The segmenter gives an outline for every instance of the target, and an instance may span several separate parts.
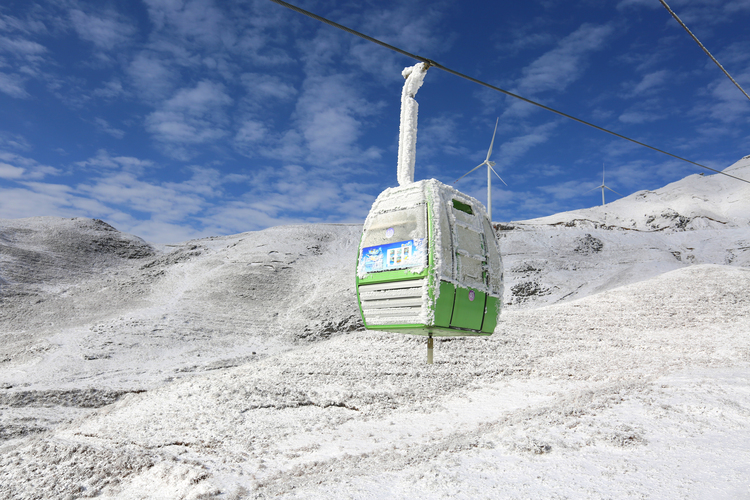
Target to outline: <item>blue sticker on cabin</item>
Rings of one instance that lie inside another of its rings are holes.
[[[363,248],[360,261],[364,267],[364,272],[367,273],[423,266],[426,264],[426,238],[417,239],[390,243],[369,247]]]

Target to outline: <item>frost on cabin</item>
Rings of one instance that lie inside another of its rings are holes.
[[[376,200],[365,222],[360,247],[357,275],[360,281],[383,271],[399,270],[416,276],[428,270],[427,279],[416,280],[411,283],[420,288],[421,312],[411,316],[396,316],[401,324],[432,324],[435,317],[434,303],[440,298],[441,282],[452,285],[451,291],[461,288],[495,297],[502,297],[503,290],[500,254],[494,234],[481,204],[476,200],[434,179],[429,179],[385,190]],[[368,325],[392,324],[396,317],[386,317],[385,311],[378,309],[382,316],[365,318]],[[413,296],[416,290],[408,292],[389,292],[389,298],[401,300],[407,295]],[[404,312],[394,308],[393,315]],[[499,309],[501,300],[494,306]]]
[[[425,63],[419,63],[413,66],[405,68],[401,74],[406,80],[402,90],[401,103],[401,112],[399,138],[397,177],[399,185],[403,186],[413,182],[415,165],[418,112],[418,104],[414,98],[418,90],[423,84],[427,69]]]

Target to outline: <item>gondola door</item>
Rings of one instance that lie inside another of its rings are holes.
[[[484,317],[486,301],[486,285],[487,255],[482,226],[479,217],[469,205],[453,200],[452,207],[455,223],[454,231],[456,250],[456,269],[458,281],[462,284],[456,288],[453,312],[450,325],[454,327],[475,330],[481,330]]]

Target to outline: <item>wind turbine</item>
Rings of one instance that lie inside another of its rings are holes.
[[[487,165],[487,183],[488,187],[487,202],[487,209],[490,222],[492,221],[491,200],[491,172],[493,173],[507,186],[505,182],[494,169],[495,162],[489,160],[492,152],[495,136],[499,120],[499,117],[498,117],[489,149],[485,160],[477,166],[456,180],[454,184],[464,177],[470,174],[484,165]]]
[[[603,165],[603,169],[602,184],[599,186],[594,188],[587,191],[587,193],[596,189],[601,189],[602,191],[602,204],[604,207],[605,203],[605,197],[604,190],[607,189],[618,195],[622,197],[623,195],[620,194],[605,185],[605,172],[604,163]]]

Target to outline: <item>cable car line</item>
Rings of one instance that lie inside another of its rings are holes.
[[[601,131],[671,157],[713,172],[724,175],[743,182],[750,183],[750,181],[684,158],[620,134],[534,101],[446,67],[428,58],[414,54],[347,27],[281,0],[269,0],[273,2],[309,17],[356,36],[389,49],[403,55],[422,62],[451,74],[525,102]]]
[[[665,8],[693,39],[734,84],[750,101],[750,96],[735,80],[706,48],[692,32],[669,6],[664,0],[660,0],[661,3]]]

